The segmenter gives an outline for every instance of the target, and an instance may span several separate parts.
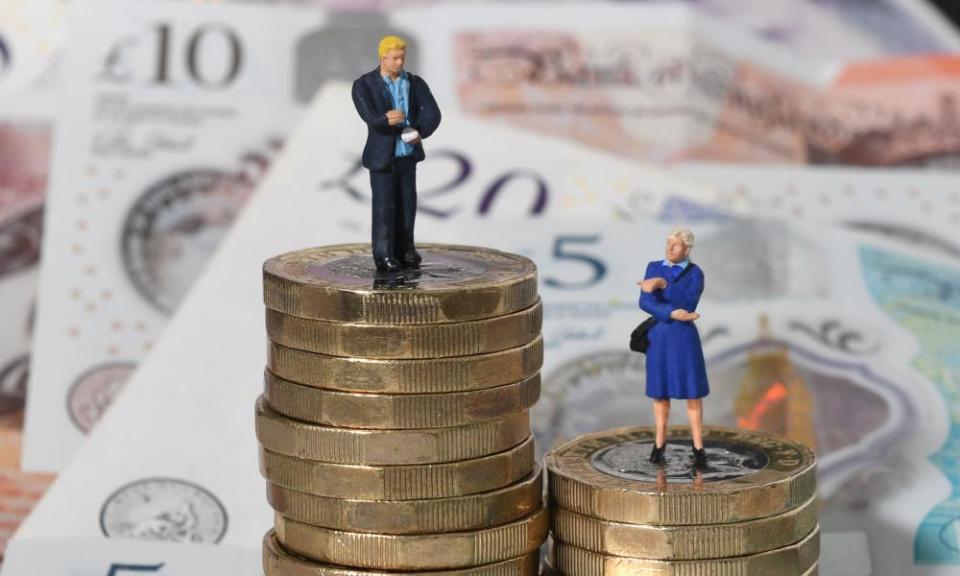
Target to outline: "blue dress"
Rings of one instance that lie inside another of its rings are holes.
[[[676,309],[683,309],[691,312],[695,311],[704,288],[704,274],[698,266],[692,269],[676,282],[672,282],[682,271],[680,265],[666,266],[661,260],[648,263],[644,279],[663,277],[668,283],[667,288],[649,293],[641,292],[638,306],[657,320],[648,333],[649,345],[646,354],[646,396],[658,399],[674,398],[679,399],[694,399],[709,395],[709,388],[701,342],[697,328],[693,322],[684,322],[671,319],[669,314]]]

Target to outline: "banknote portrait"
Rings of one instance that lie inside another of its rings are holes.
[[[131,362],[105,362],[92,367],[77,377],[71,386],[67,396],[67,409],[70,417],[75,426],[85,434],[90,432],[122,390],[127,380],[136,369],[136,364]]]
[[[183,480],[168,478],[150,478],[130,483],[116,490],[103,505],[100,519],[101,529],[107,537],[131,538],[156,541],[215,544],[222,539],[227,529],[227,512],[217,497],[203,487]]]

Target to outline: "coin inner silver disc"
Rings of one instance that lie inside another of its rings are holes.
[[[766,454],[752,446],[724,441],[704,440],[708,463],[708,467],[698,474],[693,468],[692,446],[689,440],[667,442],[662,466],[648,461],[653,445],[653,440],[624,442],[596,450],[590,457],[591,465],[600,472],[625,479],[646,482],[667,482],[686,483],[697,481],[710,482],[729,480],[752,474],[766,467],[769,461]]]
[[[488,266],[483,261],[465,257],[458,257],[447,252],[425,249],[420,251],[423,258],[419,270],[408,269],[393,277],[394,283],[399,284],[406,288],[426,287],[432,284],[453,284],[478,278],[487,272]],[[369,254],[356,254],[326,262],[309,265],[306,270],[313,276],[343,285],[372,284],[382,280],[382,275],[378,275],[373,259]]]

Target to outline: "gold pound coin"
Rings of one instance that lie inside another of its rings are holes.
[[[539,466],[535,472],[519,482],[494,491],[457,497],[416,500],[359,500],[312,495],[271,485],[267,487],[268,502],[276,512],[286,518],[314,526],[358,532],[400,535],[474,530],[510,522],[532,513],[542,507],[542,472]]]
[[[321,321],[295,317],[269,309],[265,311],[268,338],[286,347],[328,355],[377,359],[407,359],[453,357],[490,353],[526,345],[539,335],[542,327],[542,305],[539,298],[533,306],[509,315],[474,321],[436,324],[392,325],[354,324]]]
[[[573,576],[571,575],[567,575],[560,572],[551,566],[549,560],[548,560],[543,563],[543,565],[541,569],[540,576]],[[818,576],[818,563],[815,563],[810,569],[798,575],[801,576]],[[778,576],[791,576],[789,575],[783,574]],[[713,572],[709,572],[706,574],[714,574]]]
[[[263,567],[265,576],[537,576],[539,567],[539,552],[534,552],[490,564],[456,570],[404,572],[394,572],[372,571],[327,564],[320,564],[287,552],[279,543],[272,529],[266,535],[263,542]]]
[[[815,569],[820,553],[819,527],[815,527],[813,531],[799,542],[773,550],[745,556],[696,560],[657,560],[606,555],[576,547],[560,541],[552,541],[549,552],[550,564],[563,574],[581,576],[701,576],[707,574],[722,576],[761,576],[806,574]]]
[[[775,516],[737,523],[693,526],[661,526],[612,522],[578,514],[561,508],[553,509],[552,534],[558,540],[583,549],[607,555],[669,560],[705,559],[749,555],[784,547],[801,540],[812,532],[818,521],[818,502],[815,496],[794,510]]]
[[[333,497],[375,500],[407,500],[452,497],[496,490],[518,481],[533,472],[535,465],[534,438],[530,436],[518,446],[490,456],[456,462],[407,466],[367,466],[334,464],[300,459],[261,449],[260,464],[262,475],[272,484],[297,491]]]
[[[496,387],[526,379],[538,372],[543,363],[543,342],[540,336],[522,347],[482,355],[436,359],[384,360],[330,356],[289,348],[271,341],[268,347],[268,367],[271,372],[281,378],[307,386],[351,392],[401,394],[459,392]]]
[[[336,428],[307,423],[287,418],[271,410],[261,396],[257,401],[255,422],[258,441],[267,450],[302,459],[341,464],[366,465],[407,465],[452,462],[482,457],[505,451],[525,441],[530,433],[528,411],[502,419],[456,427],[402,430],[380,430]]]
[[[469,321],[510,314],[532,306],[537,299],[537,276],[535,263],[525,257],[480,247],[431,244],[420,244],[418,249],[423,258],[419,270],[409,270],[386,277],[377,274],[369,244],[346,244],[307,249],[280,255],[267,260],[263,267],[265,307],[293,316],[337,322],[356,322],[368,324],[420,324]]]
[[[556,506],[585,515],[616,522],[662,525],[696,525],[738,522],[780,514],[796,508],[814,496],[816,485],[814,453],[803,445],[774,434],[731,428],[709,427],[704,430],[704,444],[708,459],[708,469],[698,472],[693,469],[688,427],[670,429],[663,467],[648,462],[648,458],[654,439],[653,428],[624,428],[581,436],[552,450],[546,458],[551,502]]]
[[[458,426],[503,418],[530,409],[539,398],[541,385],[540,375],[536,374],[522,381],[493,388],[454,393],[430,394],[366,394],[327,390],[301,385],[278,377],[267,371],[265,375],[265,387],[264,396],[269,407],[276,412],[290,418],[322,425],[351,428],[392,429],[436,428]]]
[[[277,513],[275,521],[277,538],[283,548],[295,554],[321,562],[386,570],[428,570],[462,568],[489,564],[526,555],[536,551],[546,538],[549,525],[548,512],[542,508],[529,516],[510,523],[474,531],[412,535],[384,535],[334,530],[312,526],[287,519]]]

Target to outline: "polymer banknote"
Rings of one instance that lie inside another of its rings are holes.
[[[854,59],[899,54],[928,54],[942,52],[956,52],[960,47],[955,29],[937,10],[925,2],[906,0],[857,1],[843,0],[830,0],[823,2],[813,0],[756,2],[749,0],[680,0],[688,3],[705,16],[789,49],[798,54],[822,58]]]
[[[749,38],[682,5],[657,3],[644,5],[598,5],[585,23],[577,5],[558,5],[547,18],[535,8],[521,5],[496,10],[484,5],[442,6],[424,11],[401,11],[393,16],[400,22],[430,22],[419,30],[419,43],[425,46],[422,73],[441,81],[436,89],[440,98],[454,102],[466,113],[581,142],[612,153],[654,162],[712,161],[775,164],[951,167],[956,149],[957,56],[944,54],[859,61],[800,57],[776,45]]]
[[[42,233],[44,199],[48,180],[56,81],[59,71],[59,47],[66,24],[67,9],[64,3],[52,0],[9,0],[0,4],[0,319],[0,415],[0,550],[52,481],[52,476],[45,474],[27,474],[20,471],[25,405]]]
[[[716,189],[722,205],[726,203],[754,216],[803,222],[830,221],[843,227],[897,240],[911,246],[960,259],[960,245],[955,232],[960,223],[960,188],[951,175],[913,171],[858,169],[827,169],[811,170],[795,167],[744,166],[710,163],[678,165],[675,173]]]
[[[20,471],[25,406],[30,353],[30,342],[33,331],[37,274],[42,234],[43,204],[47,181],[47,170],[51,135],[49,127],[44,121],[17,119],[0,119],[0,298],[3,321],[0,325],[0,507],[3,511],[4,522],[0,522],[0,549],[45,490],[52,477],[44,474],[25,474]]]
[[[621,0],[615,3],[648,4],[687,4],[703,16],[746,34],[783,47],[799,55],[827,58],[862,58],[895,55],[954,52],[960,49],[960,38],[950,22],[934,8],[921,0],[889,0],[869,1],[832,0],[824,2],[813,0],[772,0],[761,2],[746,0]],[[375,11],[388,12],[412,6],[426,6],[443,3],[444,0],[285,0],[343,11]],[[542,3],[547,11],[559,3]]]
[[[129,2],[94,1],[78,3],[71,31],[72,45],[60,83],[68,89],[59,112],[46,210],[41,269],[23,465],[28,470],[54,471],[68,459],[143,357],[258,181],[303,109],[293,90],[299,67],[295,48],[298,41],[322,24],[322,13],[301,8],[228,5],[209,6],[172,2]]]

